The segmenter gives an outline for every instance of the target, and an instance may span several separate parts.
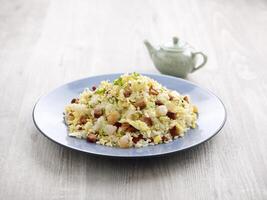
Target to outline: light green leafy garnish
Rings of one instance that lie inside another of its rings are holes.
[[[101,88],[97,90],[94,92],[97,94],[104,94],[106,90],[103,88]]]
[[[114,85],[118,85],[121,86],[123,85],[123,81],[121,77],[113,81]]]

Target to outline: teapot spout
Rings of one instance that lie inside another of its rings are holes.
[[[151,57],[152,57],[152,56],[156,51],[156,49],[150,44],[151,43],[146,40],[144,40],[144,43]]]

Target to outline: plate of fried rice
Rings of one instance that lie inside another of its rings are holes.
[[[185,80],[164,75],[142,74],[134,72],[132,73],[103,75],[90,77],[72,82],[59,87],[39,99],[34,108],[33,113],[33,119],[36,126],[41,133],[53,141],[66,147],[88,153],[98,155],[116,157],[146,157],[163,155],[187,149],[193,147],[206,141],[219,132],[225,123],[226,117],[226,111],[224,106],[220,99],[209,91],[200,87],[195,84]]]

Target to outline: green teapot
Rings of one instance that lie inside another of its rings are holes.
[[[192,73],[201,68],[205,65],[207,61],[207,57],[204,53],[200,52],[196,52],[189,44],[181,41],[176,37],[173,37],[173,44],[164,46],[166,45],[161,46],[158,48],[153,47],[146,39],[144,43],[147,48],[151,58],[155,66],[161,73],[169,75],[177,76],[183,78],[184,78],[189,74],[187,73]],[[197,66],[197,62],[200,55],[203,59],[202,63]]]

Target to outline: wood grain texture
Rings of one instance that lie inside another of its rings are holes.
[[[0,100],[0,199],[159,199],[267,199],[267,124],[267,64],[266,60],[267,50],[267,2],[263,0],[248,1],[242,0],[231,1],[223,0],[212,1],[138,0],[89,0],[38,0],[0,0]],[[31,114],[34,104],[39,97],[59,85],[83,77],[112,72],[128,72],[133,71],[157,73],[150,60],[142,42],[146,38],[157,44],[170,39],[175,34],[194,45],[196,49],[202,50],[210,57],[207,66],[187,78],[211,90],[222,98],[228,112],[228,120],[222,132],[208,142],[190,150],[161,158],[130,160],[102,159],[66,149],[50,141],[39,133],[33,125]]]

